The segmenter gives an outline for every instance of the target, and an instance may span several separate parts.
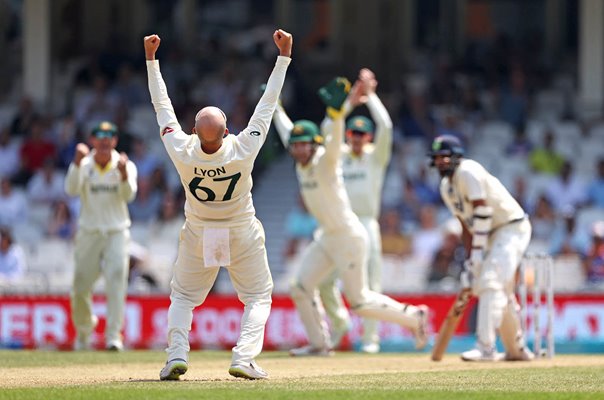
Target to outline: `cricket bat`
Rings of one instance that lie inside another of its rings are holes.
[[[458,294],[445,319],[441,327],[433,347],[431,358],[434,361],[438,361],[442,360],[443,356],[465,310],[466,309],[471,298],[471,288],[463,288]]]

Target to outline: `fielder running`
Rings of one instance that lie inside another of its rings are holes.
[[[514,292],[516,270],[528,246],[531,235],[531,225],[524,211],[497,178],[488,173],[485,168],[475,161],[464,158],[464,148],[456,137],[448,135],[438,136],[433,142],[430,153],[433,166],[437,168],[441,176],[440,193],[448,209],[461,221],[463,228],[463,240],[469,254],[462,277],[462,285],[471,288],[473,295],[478,297],[477,335],[478,342],[476,348],[462,353],[461,358],[466,361],[533,360],[533,355],[526,346],[518,312],[519,308]],[[505,356],[496,351],[496,336],[498,330],[505,348]]]
[[[266,88],[246,128],[236,136],[228,134],[225,114],[217,107],[204,107],[197,113],[192,136],[183,132],[176,118],[155,55],[161,40],[157,35],[146,36],[144,41],[150,93],[157,117],[163,143],[179,174],[186,194],[185,212],[186,222],[181,232],[178,255],[171,284],[171,303],[168,314],[168,334],[167,363],[160,373],[160,380],[176,380],[188,370],[189,336],[194,308],[203,303],[214,283],[221,265],[226,267],[241,302],[245,305],[241,323],[240,337],[232,353],[232,361],[229,371],[231,375],[248,379],[263,379],[269,375],[254,361],[262,349],[265,325],[270,312],[273,284],[267,260],[263,227],[256,218],[251,195],[252,180],[251,175],[254,161],[265,140],[291,57],[292,35],[279,29],[272,36],[280,52]]]
[[[101,273],[105,279],[106,305],[105,347],[109,350],[119,351],[123,349],[121,330],[123,324],[129,262],[128,249],[130,238],[129,228],[131,223],[127,206],[135,197],[137,189],[137,169],[133,162],[129,161],[126,154],[114,151],[118,141],[116,125],[109,122],[102,122],[92,130],[90,141],[93,147],[92,152],[84,142],[77,145],[73,161],[69,167],[65,182],[65,191],[69,196],[80,196],[81,206],[75,243],[75,268],[73,286],[71,297],[71,313],[76,332],[75,350],[89,350],[91,335],[97,325],[98,319],[92,312],[92,288]]]
[[[294,124],[279,107],[274,114],[275,125],[283,142],[296,162],[296,171],[303,199],[309,211],[317,220],[320,227],[313,241],[304,252],[298,274],[292,283],[291,294],[306,330],[309,342],[307,346],[290,350],[292,356],[319,355],[324,356],[333,354],[323,306],[318,294],[317,287],[336,271],[343,284],[343,290],[352,310],[363,317],[396,323],[411,330],[414,334],[417,348],[422,349],[427,341],[426,327],[428,310],[426,306],[416,306],[398,303],[391,298],[368,289],[366,279],[367,234],[358,218],[352,211],[342,178],[341,160],[342,144],[344,133],[344,114],[342,107],[349,83],[339,78],[322,90],[324,99],[333,99],[328,103],[327,116],[321,126],[325,139],[325,146],[319,146],[322,139],[317,125],[307,120],[300,120]],[[360,90],[358,84],[352,90]]]

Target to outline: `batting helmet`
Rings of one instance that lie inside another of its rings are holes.
[[[427,155],[431,158],[430,166],[434,168],[435,164],[434,160],[436,156],[445,156],[450,157],[451,161],[448,166],[440,171],[442,175],[450,176],[459,164],[460,160],[465,154],[465,150],[461,142],[457,137],[450,135],[441,135],[436,137],[432,143],[431,148]]]

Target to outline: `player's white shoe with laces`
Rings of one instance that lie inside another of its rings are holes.
[[[500,361],[504,359],[504,353],[499,353],[495,347],[488,347],[481,344],[478,342],[476,348],[466,351],[461,354],[461,359],[464,361],[492,362],[496,361]]]
[[[415,342],[415,348],[418,350],[422,350],[427,345],[428,341],[428,328],[429,308],[425,305],[417,305],[417,311],[418,327],[414,330]]]
[[[228,371],[230,375],[240,378],[249,379],[249,380],[264,379],[268,378],[268,373],[264,370],[253,360],[250,364],[232,364]]]
[[[302,347],[293,349],[289,351],[290,356],[316,356],[325,357],[334,355],[334,351],[330,349],[326,348],[318,348],[311,345],[307,345]]]
[[[169,360],[160,372],[160,380],[179,380],[179,376],[185,374],[188,369],[188,364],[185,360],[176,358],[178,359]]]

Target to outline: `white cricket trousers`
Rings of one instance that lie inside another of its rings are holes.
[[[229,243],[231,264],[226,268],[240,301],[244,304],[240,335],[232,354],[233,364],[248,364],[260,354],[263,344],[265,325],[270,313],[273,284],[266,255],[264,230],[260,222],[255,218],[247,225],[229,228]],[[203,249],[203,229],[193,229],[187,221],[180,234],[179,250],[171,284],[171,302],[168,313],[168,361],[177,358],[188,361],[188,354],[190,349],[188,337],[192,325],[193,309],[203,303],[212,287],[219,271],[219,267],[206,268],[204,264]]]
[[[506,351],[512,355],[517,355],[524,345],[524,332],[522,332],[518,312],[519,308],[514,294],[515,278],[516,271],[529,244],[531,235],[531,224],[527,218],[519,222],[511,223],[498,228],[490,234],[487,252],[480,271],[473,271],[475,278],[472,287],[474,294],[478,297],[477,338],[482,345],[488,347],[495,346],[496,334],[499,330]]]
[[[102,272],[105,281],[106,301],[107,308],[106,313],[105,343],[122,340],[121,331],[123,325],[125,301],[127,293],[127,282],[129,267],[129,259],[128,248],[130,240],[130,230],[123,230],[110,232],[88,231],[80,229],[76,234],[75,243],[75,268],[73,286],[71,297],[71,310],[73,322],[78,335],[88,335],[93,331],[95,322],[92,311],[92,288]]]
[[[362,317],[396,323],[407,328],[414,329],[418,327],[417,310],[415,306],[402,304],[385,295],[369,290],[367,286],[367,272],[365,267],[367,247],[367,235],[360,222],[356,228],[349,231],[332,232],[319,234],[306,249],[303,254],[299,271],[297,276],[291,285],[291,294],[305,328],[310,344],[317,348],[330,348],[330,342],[327,325],[325,321],[325,311],[318,292],[318,286],[337,270],[338,276],[342,280],[343,291],[352,310]]]
[[[382,259],[381,236],[379,224],[375,218],[367,217],[358,217],[366,231],[369,239],[368,246],[368,260],[366,265],[367,271],[367,284],[369,289],[375,292],[381,293]],[[320,285],[320,296],[324,306],[327,315],[331,322],[333,329],[342,331],[350,326],[350,317],[336,284],[337,276],[337,270],[328,280]],[[363,334],[362,341],[363,345],[375,344],[379,344],[378,320],[370,318],[363,318]]]

